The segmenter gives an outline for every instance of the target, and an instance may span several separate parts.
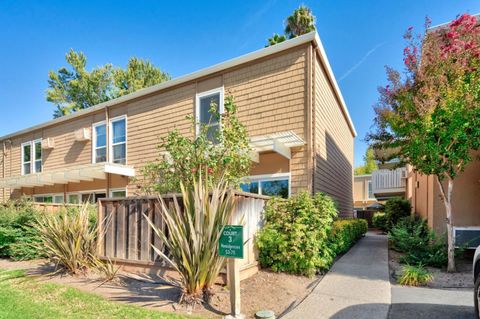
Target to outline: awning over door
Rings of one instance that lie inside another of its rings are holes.
[[[292,131],[285,131],[287,132],[282,132],[259,136],[255,136],[250,138],[250,145],[253,151],[252,156],[252,161],[259,162],[259,153],[263,152],[272,151],[277,153],[291,160],[291,148],[303,146],[307,143]]]
[[[106,179],[108,174],[113,174],[131,177],[135,176],[135,171],[133,167],[118,164],[106,163],[94,163],[96,164],[91,164],[68,167],[62,169],[21,176],[9,177],[0,179],[0,188],[19,189],[23,187],[28,188],[46,186],[57,184],[77,183],[84,181],[92,181],[95,179]]]

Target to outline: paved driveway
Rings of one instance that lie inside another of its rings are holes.
[[[389,314],[389,319],[407,319],[420,318],[418,319],[428,318],[443,319],[452,318],[459,319],[474,318],[473,293],[472,289],[436,289],[424,288],[404,287],[396,285],[392,285],[391,294],[392,302]]]

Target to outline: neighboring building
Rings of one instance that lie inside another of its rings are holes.
[[[188,135],[191,122],[184,117],[193,113],[200,122],[207,121],[210,102],[216,100],[221,111],[225,94],[235,96],[239,118],[247,127],[253,148],[256,152],[249,185],[243,185],[244,190],[272,195],[288,196],[301,190],[312,192],[324,191],[335,199],[343,216],[352,216],[353,142],[356,133],[320,40],[315,31],[288,41],[275,45],[92,107],[0,138],[0,201],[27,195],[40,202],[63,202],[76,203],[108,196],[134,196],[139,190],[132,177],[140,178],[140,168],[147,162],[157,159],[159,138],[175,128]]]
[[[354,208],[356,211],[367,210],[373,205],[378,202],[374,195],[373,191],[372,178],[372,174],[368,174],[364,175],[355,175],[354,178],[353,194],[354,202]]]

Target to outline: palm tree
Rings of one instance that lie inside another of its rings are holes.
[[[284,33],[290,39],[294,38],[301,35],[308,33],[316,29],[315,24],[315,18],[312,14],[311,9],[303,5],[302,4],[299,8],[294,10],[293,14],[286,19],[285,23],[286,25]]]

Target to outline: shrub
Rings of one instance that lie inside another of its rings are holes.
[[[340,219],[333,222],[332,230],[329,236],[330,245],[335,254],[345,253],[351,247],[367,232],[368,228],[368,224],[366,220],[362,219]]]
[[[23,199],[18,201],[11,201],[4,205],[0,206],[0,257],[7,257],[16,260],[24,260],[42,257],[42,255],[34,245],[39,241],[36,229],[31,226],[36,217],[40,214],[29,201]]]
[[[226,183],[222,182],[216,185],[211,190],[208,184],[208,177],[200,175],[199,180],[194,182],[190,187],[186,188],[180,183],[182,194],[182,203],[178,202],[176,196],[173,197],[174,205],[168,205],[160,197],[160,206],[163,219],[166,225],[165,229],[157,228],[150,219],[146,218],[154,231],[162,240],[169,255],[160,247],[153,246],[154,250],[180,274],[183,292],[179,303],[194,304],[201,301],[202,293],[204,299],[209,300],[210,290],[224,264],[225,258],[219,256],[217,252],[221,233],[224,225],[228,224],[234,208],[234,200],[233,193],[229,191]]]
[[[273,197],[267,204],[264,211],[265,223],[264,227],[257,235],[256,244],[259,249],[259,262],[264,267],[269,267],[276,272],[285,272],[312,276],[319,271],[328,269],[333,260],[334,254],[328,244],[328,238],[333,220],[337,215],[336,205],[330,197],[322,193],[317,193],[312,197],[308,192],[302,192],[286,200]]]
[[[425,221],[418,218],[407,217],[402,219],[393,227],[389,233],[389,240],[393,249],[406,254],[401,259],[402,262],[416,265],[423,264],[429,266],[440,267],[446,264],[448,259],[447,252],[447,244],[444,237],[438,237],[435,232],[429,229]]]
[[[414,286],[418,286],[423,285],[433,280],[433,276],[428,272],[428,270],[423,267],[424,266],[420,264],[416,266],[409,265],[403,266],[401,275],[398,280],[398,283],[402,285]]]
[[[377,212],[373,214],[372,222],[373,226],[382,230],[383,231],[387,231],[387,217],[385,213],[381,212]]]
[[[91,213],[88,205],[85,205],[80,208],[64,208],[53,214],[43,214],[38,216],[35,222],[35,227],[38,231],[40,242],[39,248],[52,262],[73,274],[84,272],[89,268],[98,266],[100,263],[96,256],[96,240],[97,234],[96,227],[90,223]]]
[[[409,201],[404,199],[398,198],[394,198],[387,201],[385,205],[385,209],[386,219],[387,219],[386,224],[387,230],[391,229],[401,218],[407,217],[411,215],[411,206]]]

